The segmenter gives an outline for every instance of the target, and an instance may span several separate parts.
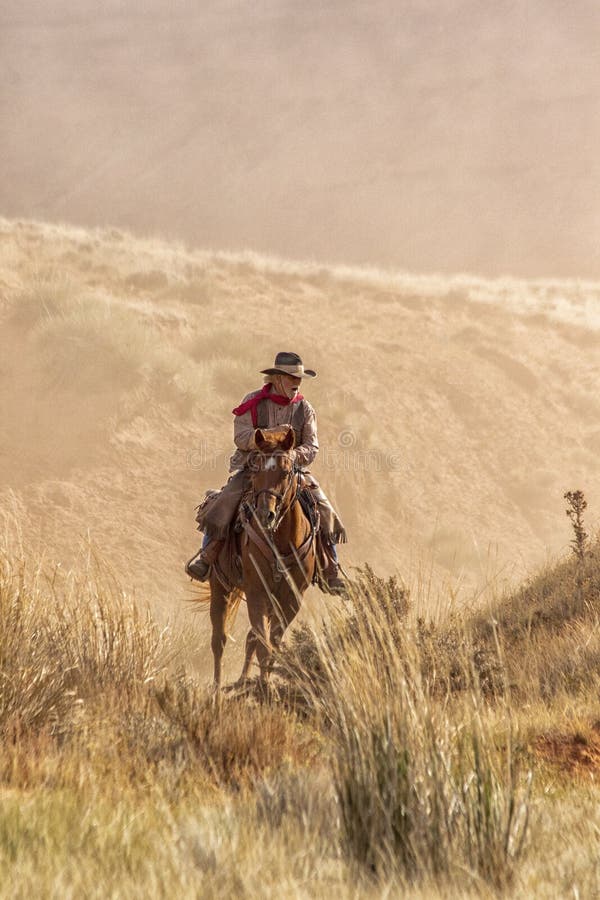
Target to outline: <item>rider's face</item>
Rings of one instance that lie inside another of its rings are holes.
[[[279,383],[279,389],[281,393],[289,399],[293,399],[298,392],[302,379],[299,377],[285,374],[281,374],[277,376]]]

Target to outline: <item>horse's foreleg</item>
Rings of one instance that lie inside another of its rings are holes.
[[[244,656],[244,664],[242,667],[242,672],[237,681],[237,687],[243,687],[250,673],[250,667],[256,651],[256,636],[251,628],[246,637],[246,650]]]
[[[271,643],[274,650],[278,650],[279,648],[285,631],[294,619],[299,611],[300,605],[298,596],[294,593],[290,593],[279,600],[276,612],[272,616],[270,633]]]
[[[264,684],[268,680],[271,651],[269,632],[269,625],[265,601],[262,595],[251,597],[247,595],[247,601],[248,611],[253,637],[248,639],[247,648],[253,644],[258,658],[261,680]]]
[[[222,586],[211,585],[210,615],[212,628],[211,647],[213,653],[214,665],[214,688],[219,690],[221,682],[222,660],[223,653],[227,638],[225,628],[225,622],[227,610],[227,598]]]

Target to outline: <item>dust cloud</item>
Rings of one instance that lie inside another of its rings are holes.
[[[451,273],[467,271],[492,276],[600,278],[600,54],[600,6],[593,0],[480,3],[475,0],[389,0],[329,2],[201,2],[149,0],[142,5],[123,2],[4,0],[0,13],[0,107],[2,119],[0,210],[4,215],[95,226],[114,225],[211,249],[249,248],[289,258],[389,266],[401,270]]]

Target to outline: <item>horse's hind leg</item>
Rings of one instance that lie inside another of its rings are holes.
[[[221,682],[222,660],[223,653],[227,638],[225,627],[227,611],[227,593],[220,583],[211,579],[211,590],[210,615],[212,628],[211,647],[213,653],[214,665],[214,687],[219,690]]]

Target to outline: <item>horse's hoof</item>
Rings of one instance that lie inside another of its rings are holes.
[[[257,683],[256,687],[259,698],[267,702],[271,701],[277,697],[277,692],[270,681],[260,679]]]

